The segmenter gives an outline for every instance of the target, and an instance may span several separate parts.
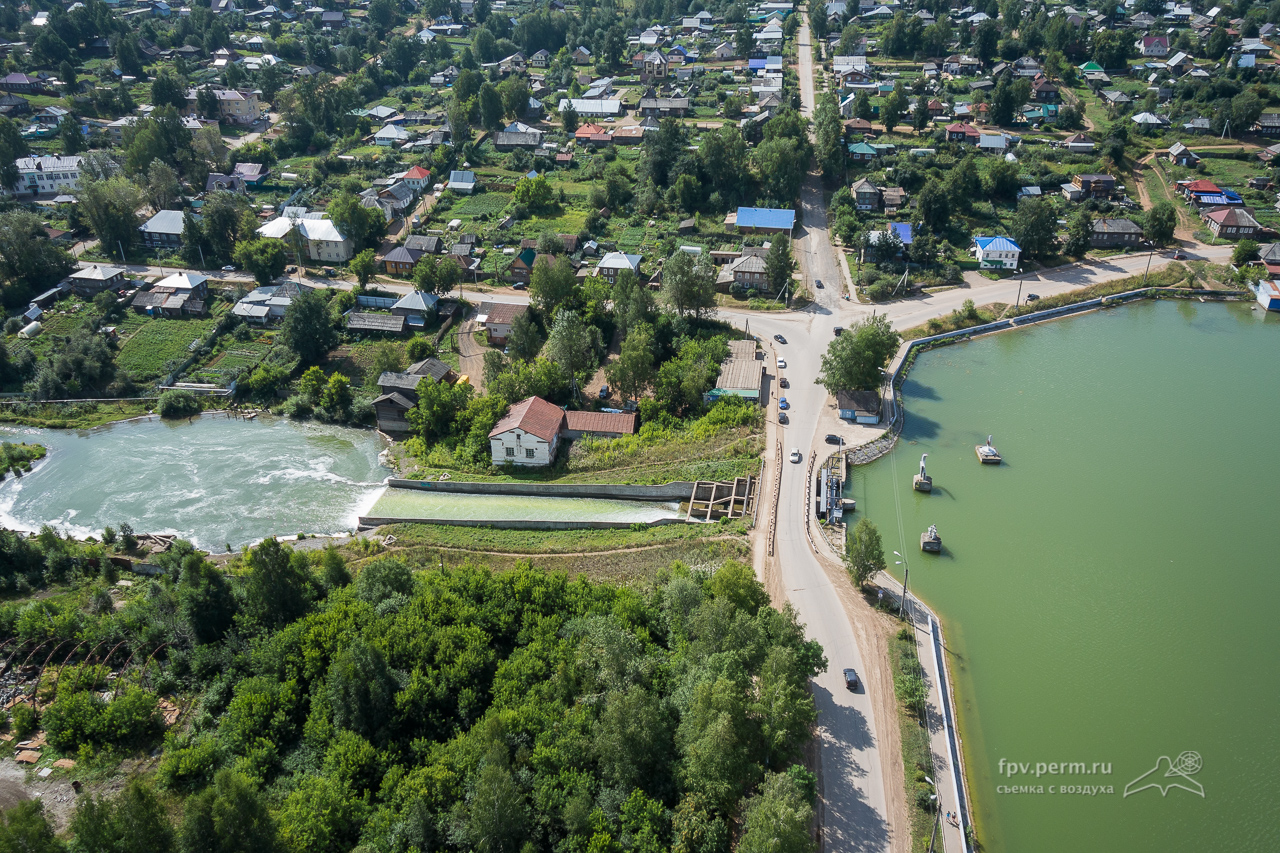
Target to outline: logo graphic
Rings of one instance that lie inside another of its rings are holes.
[[[1201,769],[1202,763],[1201,756],[1195,751],[1185,751],[1172,760],[1167,756],[1160,756],[1153,768],[1126,785],[1123,794],[1126,798],[1131,795],[1150,788],[1158,789],[1162,796],[1167,796],[1170,789],[1179,788],[1204,798],[1205,793],[1202,785],[1191,777]]]

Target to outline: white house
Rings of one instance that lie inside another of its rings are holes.
[[[1135,49],[1143,56],[1164,58],[1169,55],[1169,41],[1168,36],[1156,35],[1147,35],[1137,40],[1134,44]]]
[[[974,252],[981,268],[988,269],[1016,269],[1018,265],[1021,249],[1011,238],[996,236],[994,237],[975,237],[974,242]]]
[[[256,233],[265,238],[283,240],[292,250],[295,239],[293,233],[295,229],[307,256],[315,261],[344,262],[350,259],[354,253],[353,242],[341,233],[335,223],[326,218],[316,218],[318,214],[306,214],[304,219],[283,215],[259,227]]]
[[[504,417],[494,426],[489,435],[492,463],[496,466],[507,464],[526,466],[545,466],[553,462],[565,421],[565,414],[559,407],[538,397],[530,397],[512,406]]]
[[[412,138],[411,133],[403,128],[389,123],[374,134],[374,140],[376,145],[384,147],[388,147],[406,142]]]
[[[475,173],[471,171],[455,170],[451,171],[447,187],[450,191],[461,194],[469,195],[474,191],[477,181]]]
[[[16,158],[15,165],[19,174],[17,190],[37,194],[74,191],[78,189],[82,159],[78,156],[45,156]]]

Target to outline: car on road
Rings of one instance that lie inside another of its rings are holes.
[[[843,675],[847,689],[851,691],[857,691],[859,686],[859,679],[856,671],[852,668],[844,668]]]
[[[824,289],[824,283],[819,279],[815,279],[815,285],[817,289]]]
[[[1176,252],[1172,255],[1172,259],[1177,260],[1187,260],[1188,256],[1182,252]]]
[[[1039,300],[1040,296],[1034,293],[1030,293],[1027,295],[1026,302],[1029,303],[1034,302]]]
[[[833,328],[833,335],[838,337],[843,333],[844,329],[843,327],[838,326]]]
[[[789,388],[789,381],[784,377],[780,377],[779,384],[781,388]]]
[[[784,425],[789,424],[789,418],[785,412],[780,412],[778,418],[778,423]]]
[[[517,290],[523,290],[527,289],[527,284],[523,282],[517,282],[512,285],[512,289]]]
[[[291,265],[286,268],[286,273],[296,273],[297,269],[296,265]]]
[[[783,335],[779,334],[775,334],[773,337],[776,342],[786,345],[787,341]]]
[[[227,272],[235,271],[236,267],[233,265],[226,265],[222,267],[222,271]]]
[[[790,460],[794,463],[798,463],[802,461],[803,457],[801,453],[798,448],[792,448],[790,456]]]
[[[790,405],[786,398],[782,397],[779,401],[779,408],[782,410],[789,410]]]
[[[785,358],[778,358],[777,365],[778,369],[786,369],[787,365]]]
[[[835,434],[826,434],[825,439],[826,443],[831,444],[841,444],[841,437]]]

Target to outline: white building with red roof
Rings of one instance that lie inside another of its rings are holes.
[[[495,426],[489,435],[493,465],[500,466],[508,463],[523,466],[547,466],[554,460],[565,423],[565,413],[561,408],[536,396],[527,398],[512,406],[507,413]]]

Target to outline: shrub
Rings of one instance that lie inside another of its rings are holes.
[[[170,390],[164,392],[159,399],[158,412],[162,418],[175,419],[193,416],[201,412],[201,406],[199,401],[192,392],[181,390]]]
[[[30,737],[39,728],[39,721],[36,713],[30,704],[23,702],[14,706],[10,713],[10,719],[16,740],[21,741]]]

